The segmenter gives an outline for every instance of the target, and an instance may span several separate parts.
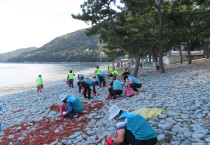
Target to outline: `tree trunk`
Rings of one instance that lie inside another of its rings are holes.
[[[155,62],[155,66],[157,64],[158,60],[158,58],[156,57],[158,57],[156,52],[155,51],[153,47],[152,49],[150,49],[152,56],[153,62]],[[156,71],[158,71],[157,68],[156,66]]]
[[[153,62],[158,62],[157,56],[158,57],[156,52],[155,51],[153,47],[150,51],[151,51]]]
[[[151,55],[149,55],[149,63],[151,66]]]
[[[115,70],[114,61],[113,59],[112,66],[112,71],[114,71]]]
[[[163,61],[163,56],[162,41],[162,37],[163,25],[162,14],[161,9],[159,4],[158,8],[159,22],[158,38],[158,44],[159,48],[158,49],[159,57],[160,71],[161,73],[165,73],[165,71]]]
[[[192,63],[190,49],[190,41],[187,41],[187,46],[188,58],[188,64],[191,64]]]
[[[135,76],[133,77],[137,77],[138,72],[139,68],[140,60],[140,54],[138,53],[136,53],[136,63],[133,75]]]
[[[208,43],[205,42],[205,39],[204,41],[204,54],[206,54],[206,59],[210,58],[209,57],[209,52]]]
[[[182,45],[178,44],[180,55],[180,64],[184,63],[183,62],[182,53],[181,46]]]

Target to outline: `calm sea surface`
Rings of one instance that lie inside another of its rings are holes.
[[[4,87],[5,86],[21,84],[29,82],[35,82],[39,74],[41,74],[43,79],[43,80],[52,79],[56,77],[60,77],[66,75],[64,78],[65,80],[69,72],[69,70],[73,70],[74,74],[75,73],[82,70],[96,67],[96,63],[71,63],[49,64],[30,64],[10,63],[0,63],[0,87]]]

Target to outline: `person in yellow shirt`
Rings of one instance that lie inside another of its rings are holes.
[[[108,67],[107,71],[110,72],[111,72],[111,66],[108,65]]]
[[[95,72],[96,72],[96,75],[99,75],[101,72],[100,68],[98,67],[100,66],[95,67],[97,68]]]
[[[42,76],[40,74],[36,80],[37,84],[37,92],[40,92],[41,93],[43,86]]]
[[[75,74],[71,71],[73,70],[70,70],[70,72],[67,77],[67,79],[69,82],[69,88],[73,88],[73,82]]]

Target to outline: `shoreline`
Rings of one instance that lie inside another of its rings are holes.
[[[5,86],[0,87],[0,98],[6,95],[22,92],[23,91],[33,89],[31,90],[36,90],[36,80],[32,81],[25,83],[18,84]],[[50,78],[43,80],[44,87],[52,86],[50,85],[52,84],[56,85],[56,82],[60,82],[58,83],[60,84],[66,81],[66,78],[68,74],[62,74],[62,75],[56,78]],[[92,77],[94,72],[96,68],[90,68],[86,69],[74,72],[75,74],[74,80],[78,80],[77,75],[81,73],[85,75],[85,77]],[[106,71],[107,69],[107,65],[111,63],[108,62],[104,62],[102,63],[98,63],[96,64],[100,67],[101,71]],[[9,92],[12,91],[11,93]]]

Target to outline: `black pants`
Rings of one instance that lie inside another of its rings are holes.
[[[157,142],[157,138],[154,138],[146,140],[137,140],[134,135],[133,135],[131,131],[127,130],[126,129],[123,143],[119,144],[122,145],[129,145],[129,143],[132,145],[155,145]]]
[[[105,79],[101,76],[100,75],[98,76],[100,81],[99,85],[101,89],[101,85],[103,82],[103,87],[105,87]]]
[[[141,82],[140,84],[134,83],[129,86],[135,91],[138,91],[137,88],[141,88],[142,86]]]
[[[84,93],[84,97],[87,98],[86,93],[88,90],[88,98],[90,98],[91,90],[90,86],[89,85],[85,83],[84,85],[83,83],[84,90],[85,88]]]
[[[120,95],[124,92],[121,90],[113,90],[113,87],[111,87],[108,89],[111,96],[118,95]]]

